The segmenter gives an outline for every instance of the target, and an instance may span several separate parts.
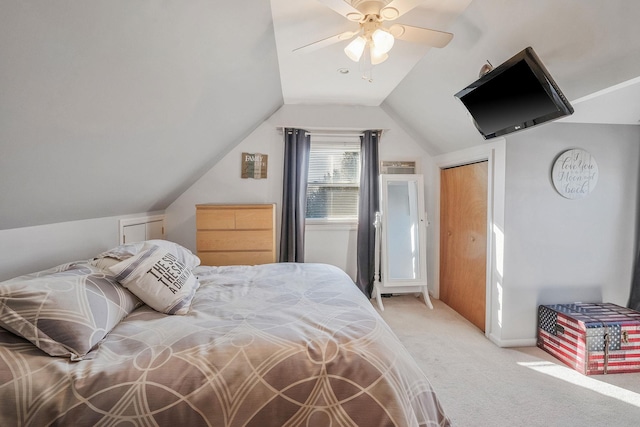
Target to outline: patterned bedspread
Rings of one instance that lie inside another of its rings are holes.
[[[7,426],[212,426],[444,426],[449,424],[428,381],[394,334],[346,274],[334,267],[320,264],[270,264],[253,267],[197,267],[194,271],[201,283],[187,315],[164,315],[142,305],[118,324],[85,360],[71,361],[67,358],[49,356],[24,339],[0,328],[0,426]]]

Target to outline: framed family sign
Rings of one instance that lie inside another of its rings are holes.
[[[587,151],[580,149],[569,149],[559,154],[554,163],[552,169],[552,181],[555,188],[559,194],[568,199],[578,199],[586,197],[592,192],[596,185],[598,180],[598,167],[595,158]]]
[[[243,151],[242,155],[241,178],[246,178],[263,179],[267,178],[268,155],[259,153],[244,153]]]

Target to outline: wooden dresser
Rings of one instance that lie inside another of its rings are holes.
[[[196,234],[197,254],[201,261],[202,265],[216,266],[225,265],[251,265],[276,262],[275,214],[275,204],[244,204],[234,205],[212,204],[198,204],[196,208]]]

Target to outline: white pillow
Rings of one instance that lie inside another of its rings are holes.
[[[99,268],[103,270],[107,270],[112,266],[122,261],[115,258],[109,257],[105,257],[103,258],[94,258],[93,260],[89,261],[89,264],[95,267]]]
[[[172,252],[157,245],[147,242],[138,254],[108,268],[115,276],[116,280],[148,305],[157,311],[168,314],[186,314],[189,309],[194,295],[199,286],[197,278],[192,274],[191,269],[178,259]]]

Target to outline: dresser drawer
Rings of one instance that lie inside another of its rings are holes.
[[[256,229],[273,229],[273,213],[272,209],[240,209],[236,210],[228,209],[201,209],[198,213],[196,220],[196,229],[201,230],[248,229],[249,230]]]
[[[197,211],[196,222],[196,226],[197,230],[216,229],[214,230],[235,229],[235,211],[226,209],[200,209]]]
[[[236,252],[198,252],[198,256],[201,260],[203,265],[215,266],[234,265],[253,265],[271,263],[275,263],[275,253],[271,251],[240,251]]]
[[[229,251],[252,250],[272,250],[274,242],[273,238],[273,234],[271,230],[241,230],[213,231],[201,230],[197,236],[197,249],[199,252],[210,251]]]
[[[271,209],[244,209],[242,210],[238,210],[235,215],[236,229],[262,229],[271,230],[273,227],[273,213]]]

